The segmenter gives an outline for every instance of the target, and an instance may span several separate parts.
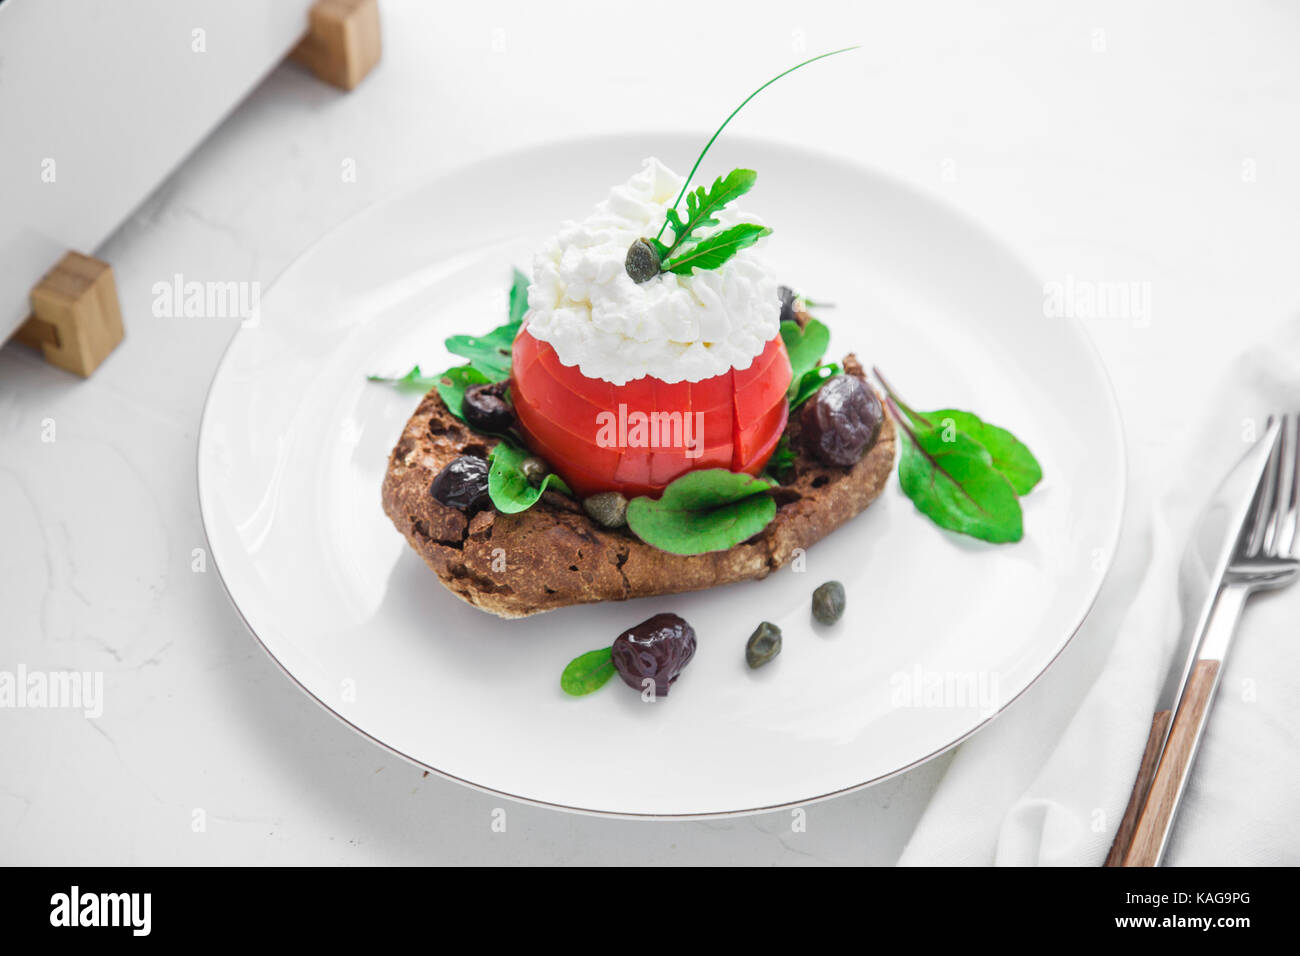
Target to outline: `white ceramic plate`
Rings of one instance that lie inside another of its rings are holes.
[[[1025,501],[1027,537],[1014,546],[992,546],[943,532],[916,513],[895,481],[867,512],[808,551],[805,570],[695,594],[571,608],[509,623],[474,610],[445,591],[382,513],[379,492],[387,456],[419,397],[365,381],[367,372],[401,373],[417,362],[432,372],[454,363],[440,344],[449,333],[484,331],[503,321],[511,266],[528,267],[531,249],[568,217],[580,217],[652,152],[683,167],[698,149],[697,136],[575,141],[483,162],[371,209],[327,236],[286,271],[263,301],[260,323],[237,333],[212,382],[198,443],[199,494],[211,550],[230,595],[253,633],[296,683],[356,730],[420,765],[483,789],[556,807],[623,815],[690,816],[737,813],[806,802],[866,785],[934,756],[981,726],[1046,669],[1082,622],[1100,586],[1118,535],[1125,481],[1120,421],[1106,377],[1086,334],[1072,320],[1044,318],[1043,285],[991,238],[952,212],[863,168],[802,150],[729,136],[711,153],[707,176],[743,164],[761,172],[748,206],[777,229],[765,254],[787,284],[838,307],[822,314],[833,330],[832,358],[851,349],[882,368],[916,408],[967,407],[1018,432],[1043,462],[1045,479]],[[621,630],[663,609],[681,613],[699,633],[698,653],[668,697],[650,705],[616,679],[589,698],[566,698],[557,679],[572,656],[609,644]],[[833,577],[847,586],[848,612],[833,629],[813,628],[809,610],[812,589]],[[784,651],[771,665],[750,672],[742,655],[747,636],[764,619],[784,629]]]

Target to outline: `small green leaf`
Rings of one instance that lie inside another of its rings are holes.
[[[805,374],[816,368],[829,346],[830,334],[829,329],[817,319],[809,318],[802,328],[795,322],[784,322],[780,324],[780,333],[790,360],[793,374],[788,397],[794,398]]]
[[[529,280],[523,273],[515,268],[509,296],[509,321],[482,336],[454,335],[445,339],[445,346],[451,353],[468,359],[471,365],[490,382],[502,381],[510,377],[513,343],[521,327],[523,317],[527,309],[527,292]]]
[[[776,514],[776,503],[766,492],[775,484],[769,480],[722,469],[707,469],[688,473],[668,484],[660,498],[638,497],[629,502],[627,512],[628,527],[644,542],[673,554],[690,555],[730,549],[761,531]]]
[[[462,403],[465,391],[472,385],[489,383],[489,379],[470,364],[447,369],[440,377],[433,382],[449,411],[457,418],[463,420]]]
[[[916,417],[945,435],[951,435],[954,430],[966,435],[983,446],[990,454],[993,466],[1007,478],[1018,495],[1028,494],[1042,478],[1041,466],[1027,447],[1009,431],[985,422],[973,413],[954,409],[943,409],[938,411],[915,413]]]
[[[788,436],[783,434],[765,468],[765,473],[779,482],[794,465],[797,459],[797,455],[791,447],[789,441]]]
[[[445,346],[451,353],[469,359],[471,365],[490,381],[501,381],[509,377],[511,369],[511,351],[513,342],[520,328],[520,322],[510,322],[495,329],[483,336],[454,335],[446,339]]]
[[[789,401],[789,406],[791,412],[812,396],[827,380],[840,373],[841,369],[836,363],[828,363],[811,369],[796,379],[792,379]]]
[[[426,392],[437,384],[438,379],[424,376],[419,365],[415,365],[407,374],[399,378],[387,377],[372,374],[367,376],[368,381],[390,384],[402,390],[417,390],[421,392]]]
[[[463,420],[461,405],[465,390],[471,385],[502,381],[510,377],[512,359],[512,346],[527,309],[528,276],[515,268],[509,296],[509,321],[481,337],[455,335],[446,339],[445,345],[450,352],[470,360],[468,365],[454,367],[436,377],[423,376],[418,365],[400,379],[371,375],[368,380],[389,383],[401,388],[426,392],[435,386],[451,413]]]
[[[916,422],[917,428],[903,427],[904,440],[899,466],[899,480],[903,490],[920,511],[941,527],[994,543],[1015,542],[1023,537],[1023,519],[1018,499],[1012,485],[993,465],[991,456],[984,447],[960,431],[947,435],[942,430]]]
[[[530,282],[528,277],[516,268],[513,272],[513,280],[509,295],[509,324],[515,324],[521,322],[528,308],[527,293]]]
[[[555,473],[548,474],[539,486],[532,486],[520,466],[529,453],[503,440],[496,445],[490,455],[491,466],[489,472],[489,495],[496,510],[505,514],[519,513],[533,507],[547,489],[551,489],[572,494],[566,483]]]
[[[565,667],[560,680],[562,691],[573,696],[584,696],[602,688],[615,673],[612,657],[612,647],[606,647],[582,654],[575,658]]]
[[[666,245],[659,241],[662,236],[662,228],[655,241],[662,261],[687,242],[695,240],[694,231],[718,224],[715,214],[726,205],[750,190],[756,181],[757,172],[746,169],[734,169],[724,177],[720,177],[707,189],[702,186],[686,195],[687,217],[685,221],[681,219],[675,205],[666,212],[667,226],[672,228],[674,234],[672,243]]]
[[[757,240],[770,234],[772,229],[749,223],[742,223],[704,238],[676,257],[662,264],[661,271],[682,275],[690,275],[694,269],[708,270],[717,269],[741,250],[754,244]]]

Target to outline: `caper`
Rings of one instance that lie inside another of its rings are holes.
[[[534,456],[528,456],[520,464],[520,468],[525,477],[533,487],[538,487],[551,471],[543,460]]]
[[[608,528],[617,528],[626,524],[627,499],[620,493],[613,491],[608,491],[595,494],[583,500],[583,508],[592,519],[602,526]]]
[[[625,268],[628,275],[635,283],[640,284],[649,280],[659,273],[661,265],[659,254],[649,240],[640,237],[630,245],[625,261]]]
[[[748,666],[752,669],[757,668],[767,663],[780,653],[782,642],[782,634],[780,628],[769,622],[763,621],[753,633],[746,644],[745,655]]]
[[[820,585],[814,592],[812,598],[812,615],[820,623],[829,625],[837,622],[844,612],[846,600],[844,587],[840,582],[832,580]]]

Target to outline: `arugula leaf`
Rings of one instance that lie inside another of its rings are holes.
[[[523,317],[527,310],[527,294],[529,279],[520,271],[515,268],[509,296],[509,321],[483,336],[455,335],[445,339],[445,346],[451,353],[468,359],[471,365],[490,382],[502,381],[510,377],[513,343],[521,327]]]
[[[789,408],[791,412],[808,399],[828,380],[841,372],[840,367],[835,363],[829,363],[825,365],[819,365],[809,370],[797,378],[793,379],[789,394]]]
[[[503,440],[494,447],[490,455],[489,486],[489,495],[495,508],[505,514],[519,513],[532,507],[547,489],[573,494],[566,483],[554,472],[547,475],[538,487],[532,486],[520,465],[528,456],[527,452]]]
[[[511,349],[527,309],[528,276],[514,268],[509,298],[509,321],[481,337],[458,335],[449,337],[445,343],[448,350],[470,360],[469,364],[454,367],[435,377],[424,376],[418,364],[400,379],[374,375],[367,376],[370,381],[389,383],[399,388],[426,392],[435,386],[451,413],[463,421],[461,406],[465,390],[472,385],[501,381],[509,378],[512,359]]]
[[[516,268],[513,271],[512,285],[509,294],[509,322],[512,324],[521,322],[528,308],[527,294],[530,281],[527,275]]]
[[[417,390],[425,393],[437,383],[439,379],[424,376],[419,365],[415,365],[407,374],[399,378],[387,377],[372,374],[367,376],[368,381],[391,384],[402,390]]]
[[[581,654],[575,658],[565,667],[560,680],[562,691],[573,696],[583,696],[599,689],[614,675],[615,671],[612,659],[612,646]]]
[[[520,323],[513,321],[496,328],[483,336],[454,335],[446,339],[445,346],[451,353],[470,360],[470,364],[490,381],[501,381],[509,377],[511,366],[511,350],[513,342],[520,328]]]
[[[825,58],[858,49],[857,45],[817,55],[783,71],[766,81],[746,97],[727,117],[712,135],[697,157],[672,207],[674,211],[686,192],[697,170],[714,143],[734,117],[755,97],[765,89],[782,78],[812,63]],[[668,224],[666,222],[652,242],[660,246],[659,240]]]
[[[917,423],[916,429],[907,425],[898,417],[905,436],[899,466],[899,478],[902,489],[920,511],[941,527],[994,543],[1017,542],[1023,537],[1023,517],[1017,496],[1010,482],[993,466],[992,457],[984,447],[960,431],[945,436],[942,429]]]
[[[951,436],[954,431],[965,435],[982,445],[990,454],[993,466],[1006,477],[1019,497],[1028,494],[1042,478],[1041,466],[1028,448],[1010,431],[985,422],[973,413],[955,409],[943,409],[936,411],[912,414],[925,424],[936,428],[946,437]]]
[[[660,271],[689,276],[693,269],[711,270],[719,267],[741,250],[753,244],[759,239],[770,234],[772,229],[750,223],[742,223],[704,238],[676,257],[663,263]]]
[[[809,371],[815,369],[828,348],[830,337],[829,329],[817,319],[810,318],[802,328],[795,322],[781,322],[779,331],[786,348],[791,363],[793,376],[787,397],[793,400],[804,377]]]
[[[643,496],[632,499],[627,508],[627,525],[640,539],[653,546],[673,554],[690,555],[730,549],[761,531],[776,514],[776,503],[766,492],[775,485],[770,480],[717,468],[690,472],[671,482],[658,500]]]
[[[747,169],[734,169],[724,177],[718,177],[710,188],[701,187],[686,195],[687,219],[683,222],[676,208],[677,203],[666,212],[666,222],[653,241],[662,262],[687,241],[692,241],[694,232],[702,228],[719,224],[714,215],[727,204],[750,190],[756,181],[757,172]],[[666,227],[671,227],[674,233],[672,244],[666,244],[660,240]]]

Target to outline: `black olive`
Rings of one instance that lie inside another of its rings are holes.
[[[514,425],[515,417],[513,409],[505,397],[508,385],[506,381],[469,386],[462,397],[461,411],[467,424],[478,431],[496,434],[505,433]]]
[[[837,581],[827,581],[814,591],[812,598],[812,615],[819,622],[827,625],[835,623],[843,614],[846,602],[846,597],[843,585]]]
[[[827,380],[804,405],[800,414],[800,442],[806,450],[824,464],[845,467],[855,464],[876,441],[883,421],[883,409],[877,395],[858,378],[847,375],[837,375]]]
[[[781,301],[780,318],[782,322],[788,321],[792,322],[796,321],[795,310],[796,295],[790,287],[782,285],[778,287],[778,293]]]
[[[746,659],[748,666],[752,669],[757,668],[767,663],[780,653],[782,642],[782,633],[779,627],[766,621],[761,623],[748,640],[746,647]]]
[[[656,697],[667,696],[670,687],[693,657],[696,647],[696,637],[693,629],[682,617],[669,613],[660,613],[620,634],[613,644],[611,650],[612,661],[622,680],[629,686],[639,691],[644,690],[643,681],[649,679],[654,681]]]
[[[661,265],[659,254],[649,240],[640,237],[630,245],[625,260],[625,270],[635,283],[640,284],[649,280],[659,273]]]
[[[430,487],[430,493],[435,500],[462,511],[472,513],[491,506],[488,486],[489,464],[485,459],[470,455],[462,455],[451,462],[435,477]]]

